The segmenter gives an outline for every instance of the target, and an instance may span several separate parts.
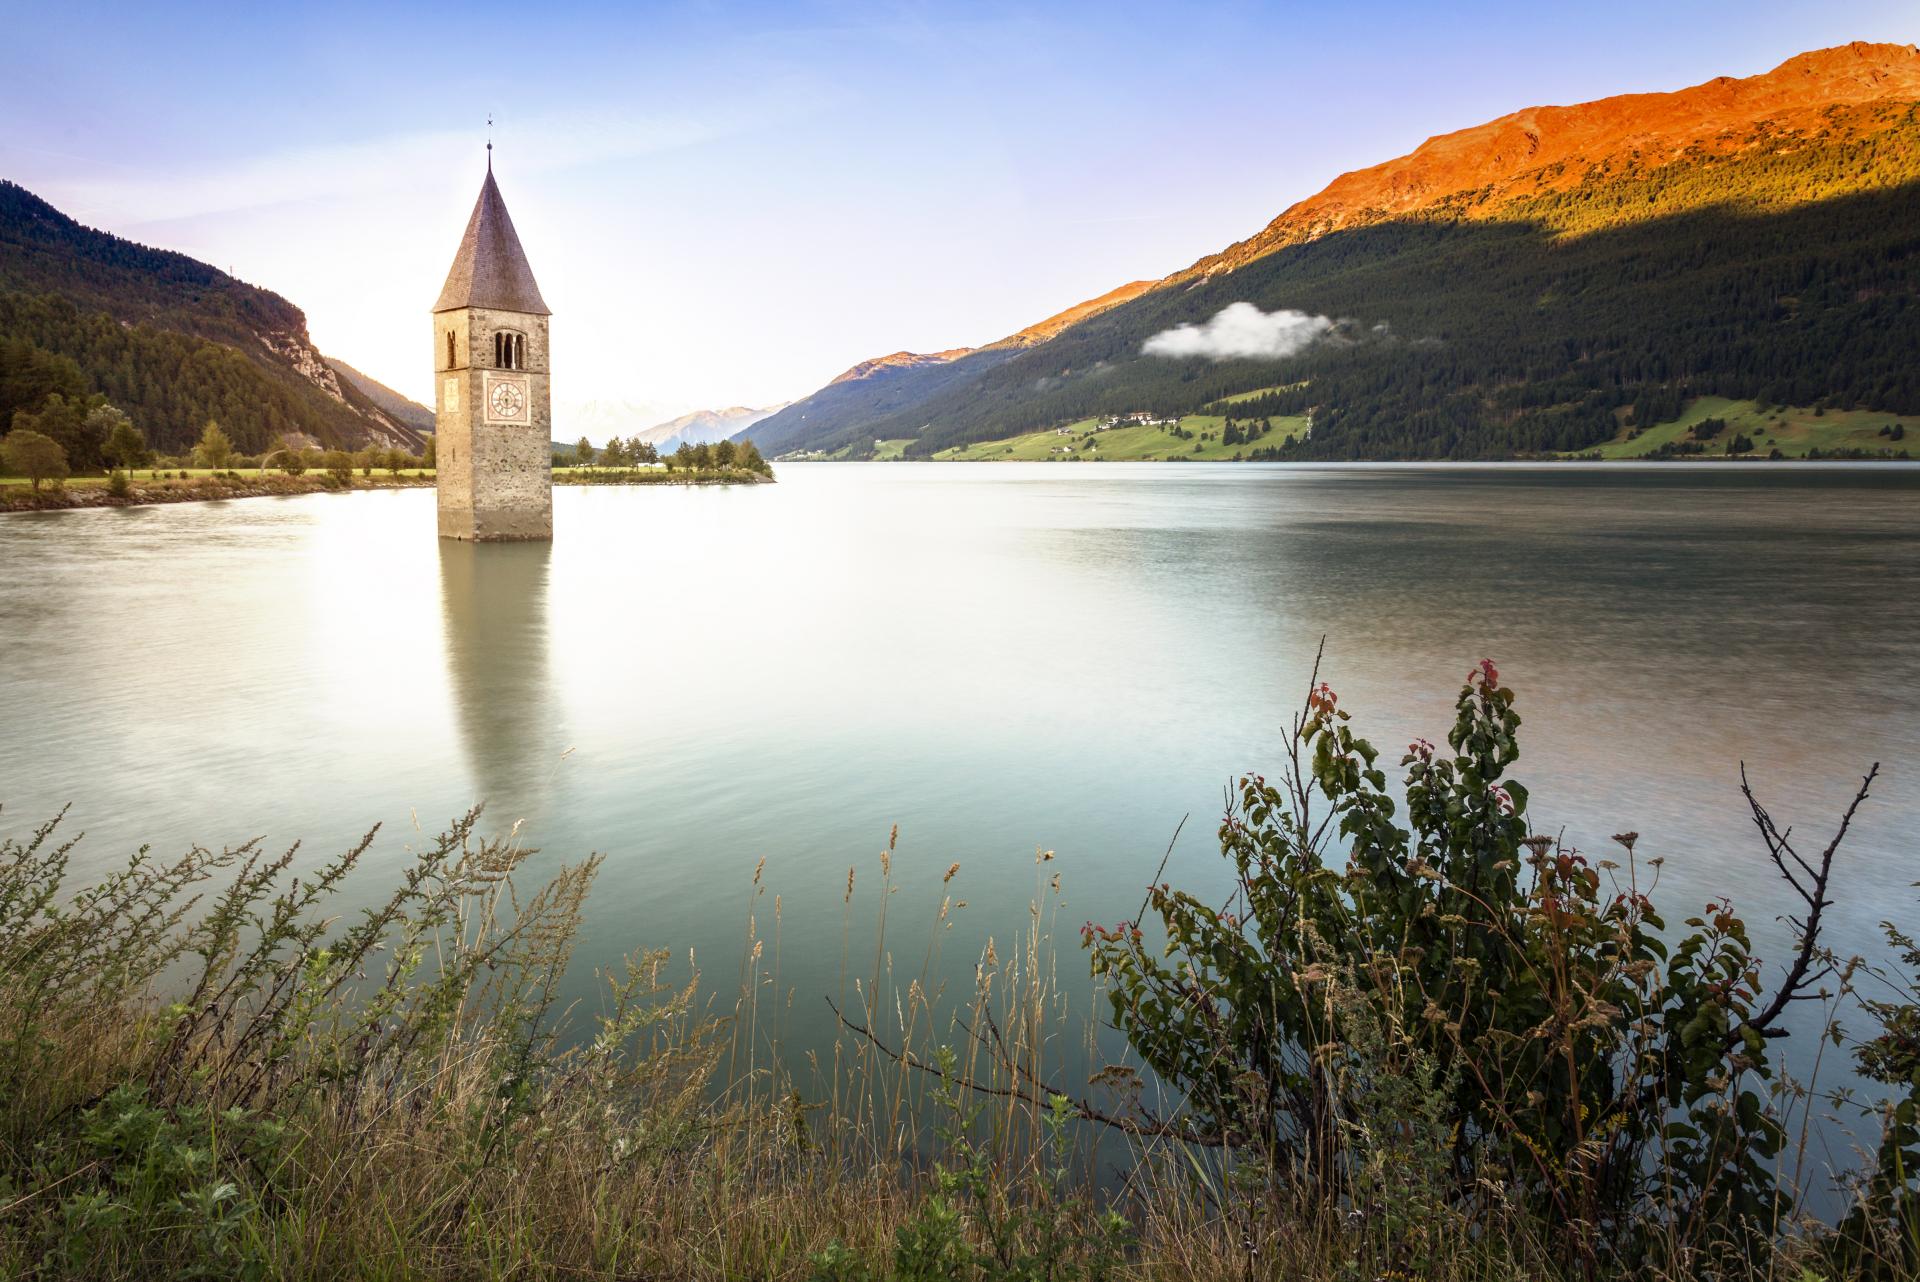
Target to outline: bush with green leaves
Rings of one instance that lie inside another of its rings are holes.
[[[1710,902],[1674,936],[1651,899],[1660,861],[1635,858],[1636,833],[1616,835],[1617,858],[1594,860],[1529,827],[1527,790],[1507,774],[1518,755],[1519,715],[1492,662],[1482,662],[1461,689],[1447,751],[1418,740],[1402,755],[1404,804],[1396,798],[1375,747],[1355,734],[1332,689],[1316,682],[1294,726],[1292,765],[1280,786],[1256,775],[1241,780],[1218,835],[1234,881],[1221,903],[1163,884],[1151,888],[1140,919],[1084,929],[1096,973],[1107,980],[1114,1020],[1153,1071],[1185,1100],[1188,1137],[1246,1154],[1292,1190],[1367,1217],[1394,1214],[1422,1196],[1475,1212],[1492,1199],[1519,1202],[1539,1222],[1552,1224],[1569,1264],[1632,1261],[1719,1250],[1743,1253],[1783,1229],[1792,1199],[1773,1162],[1784,1141],[1769,1050],[1790,1002],[1811,997],[1837,965],[1817,941],[1837,837],[1810,863],[1793,853],[1749,790],[1748,799],[1775,866],[1809,906],[1791,967],[1769,997],[1744,923],[1726,899]],[[1415,1127],[1442,1147],[1443,1162],[1412,1190],[1404,1160],[1383,1169],[1378,1147]],[[1158,917],[1164,951],[1143,927],[1147,909]],[[1392,1107],[1384,1089],[1426,1084]]]
[[[1920,1276],[1920,940],[1888,921],[1882,929],[1897,958],[1887,966],[1862,966],[1856,982],[1861,991],[1861,1005],[1876,1031],[1855,1048],[1855,1061],[1863,1078],[1885,1089],[1883,1097],[1862,1103],[1863,1111],[1881,1124],[1881,1137],[1873,1166],[1862,1174],[1854,1206],[1841,1227],[1835,1253],[1844,1269],[1868,1276],[1905,1279]],[[1849,1091],[1846,1100],[1857,1102]]]

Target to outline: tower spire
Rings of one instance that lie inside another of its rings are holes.
[[[488,173],[491,174],[491,155],[493,148],[491,133],[493,125],[493,120],[490,112],[487,117],[488,136],[486,145],[487,155],[487,163]]]

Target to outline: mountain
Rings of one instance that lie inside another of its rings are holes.
[[[328,357],[327,362],[341,378],[347,381],[389,416],[420,433],[434,432],[435,415],[432,409],[406,397],[337,358]]]
[[[1290,457],[1501,457],[1588,447],[1694,396],[1711,394],[1795,404],[1831,403],[1907,413],[1920,404],[1920,145],[1920,48],[1856,43],[1800,55],[1761,75],[1569,106],[1535,107],[1429,140],[1407,156],[1342,176],[1250,237],[1160,281],[1132,284],[976,352],[888,369],[866,396],[833,383],[750,432],[769,455],[806,448],[866,455],[877,439],[910,438],[910,457],[1111,413],[1190,414],[1230,394],[1262,393],[1235,406],[1242,415],[1312,414],[1313,432]],[[1304,337],[1267,346],[1213,342],[1227,323]]]
[[[687,410],[685,403],[592,400],[583,402],[564,403],[555,407],[554,436],[570,445],[582,436],[599,446],[612,437],[628,437]]]
[[[0,180],[0,338],[7,339],[15,362],[72,362],[85,391],[101,393],[130,414],[159,451],[180,453],[194,443],[207,419],[218,420],[241,452],[270,450],[285,434],[298,434],[326,446],[352,448],[373,444],[419,448],[419,432],[336,371],[313,346],[301,310],[275,293],[250,285],[185,255],[144,246],[82,225],[16,184]],[[6,418],[20,405],[0,404]]]
[[[784,408],[784,404],[760,409],[737,406],[719,410],[697,410],[651,427],[637,434],[638,439],[653,444],[663,453],[670,453],[682,444],[697,445],[736,437],[755,424]]]
[[[903,351],[864,360],[835,377],[824,389],[771,415],[745,433],[768,455],[812,447],[823,440],[843,444],[848,431],[890,415],[905,413],[950,383],[961,382],[1032,347],[1045,343],[1072,325],[1117,306],[1158,284],[1141,280],[1072,307],[982,348],[960,348],[925,354]],[[918,429],[895,435],[918,436]]]

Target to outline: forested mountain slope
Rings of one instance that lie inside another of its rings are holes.
[[[186,255],[150,248],[81,225],[16,184],[0,180],[0,333],[17,357],[27,343],[41,353],[71,360],[89,391],[103,394],[130,415],[156,448],[177,453],[191,444],[209,418],[218,420],[241,451],[270,449],[284,433],[301,433],[327,445],[395,444],[415,448],[420,435],[339,375],[311,345],[303,312],[280,296],[244,283]]]
[[[752,438],[765,454],[805,448],[813,441],[844,438],[846,429],[899,411],[911,415],[912,408],[947,385],[959,385],[1031,347],[1046,343],[1075,324],[1125,303],[1157,283],[1134,282],[1076,305],[982,348],[961,348],[933,353],[898,352],[862,361],[834,378],[825,388],[750,427],[741,435]]]
[[[1861,45],[1803,55],[1762,76],[1564,108],[1537,108],[1432,141],[1400,160],[1343,177],[1251,238],[1023,350],[961,358],[915,386],[898,385],[886,410],[827,421],[782,448],[870,451],[874,438],[912,438],[909,456],[1105,414],[1192,412],[1226,394],[1297,384],[1236,408],[1244,414],[1313,414],[1313,431],[1297,457],[1490,457],[1584,448],[1613,436],[1624,416],[1651,423],[1693,395],[1713,394],[1806,404],[1822,401],[1910,413],[1920,404],[1920,122],[1920,52],[1909,46]],[[1152,335],[1204,322],[1235,302],[1332,320],[1320,340],[1283,359],[1166,358],[1142,353]],[[825,392],[795,405],[785,417],[814,419]]]
[[[419,433],[433,433],[435,424],[434,410],[410,398],[335,357],[326,357],[326,361],[346,384],[350,384],[393,419]]]

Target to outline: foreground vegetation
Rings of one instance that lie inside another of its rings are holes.
[[[1807,903],[1784,974],[1763,968],[1730,904],[1717,900],[1675,932],[1654,909],[1657,869],[1622,832],[1615,860],[1595,860],[1531,830],[1516,760],[1514,697],[1488,662],[1469,678],[1446,749],[1418,741],[1404,754],[1404,807],[1330,688],[1316,684],[1294,727],[1295,752],[1283,780],[1242,779],[1218,835],[1234,881],[1224,900],[1153,884],[1137,916],[1081,932],[1132,1056],[1064,1086],[1049,900],[1059,884],[1043,852],[1029,922],[983,950],[972,992],[943,1011],[885,922],[900,859],[895,843],[846,882],[879,905],[872,965],[846,960],[834,1047],[808,1066],[780,1062],[762,1025],[780,912],[756,874],[739,997],[721,1008],[663,952],[638,952],[600,974],[600,1001],[574,1014],[558,998],[598,860],[567,867],[538,889],[518,884],[530,852],[485,837],[471,814],[415,853],[391,895],[356,913],[375,835],[316,867],[249,845],[161,861],[145,851],[94,887],[68,885],[74,845],[56,820],[0,849],[0,1273],[30,1277],[1045,1279],[1906,1277],[1920,1261],[1920,948],[1896,933],[1897,965],[1876,970],[1830,953],[1820,934],[1839,849],[1873,773],[1823,849],[1799,848],[1749,793],[1761,854]],[[1795,1173],[1810,1108],[1850,1108],[1850,1097],[1783,1074],[1784,1011],[1814,1000],[1842,1004],[1864,1039],[1828,1028],[1887,1099],[1856,1107],[1885,1136],[1837,1224],[1807,1219]]]

